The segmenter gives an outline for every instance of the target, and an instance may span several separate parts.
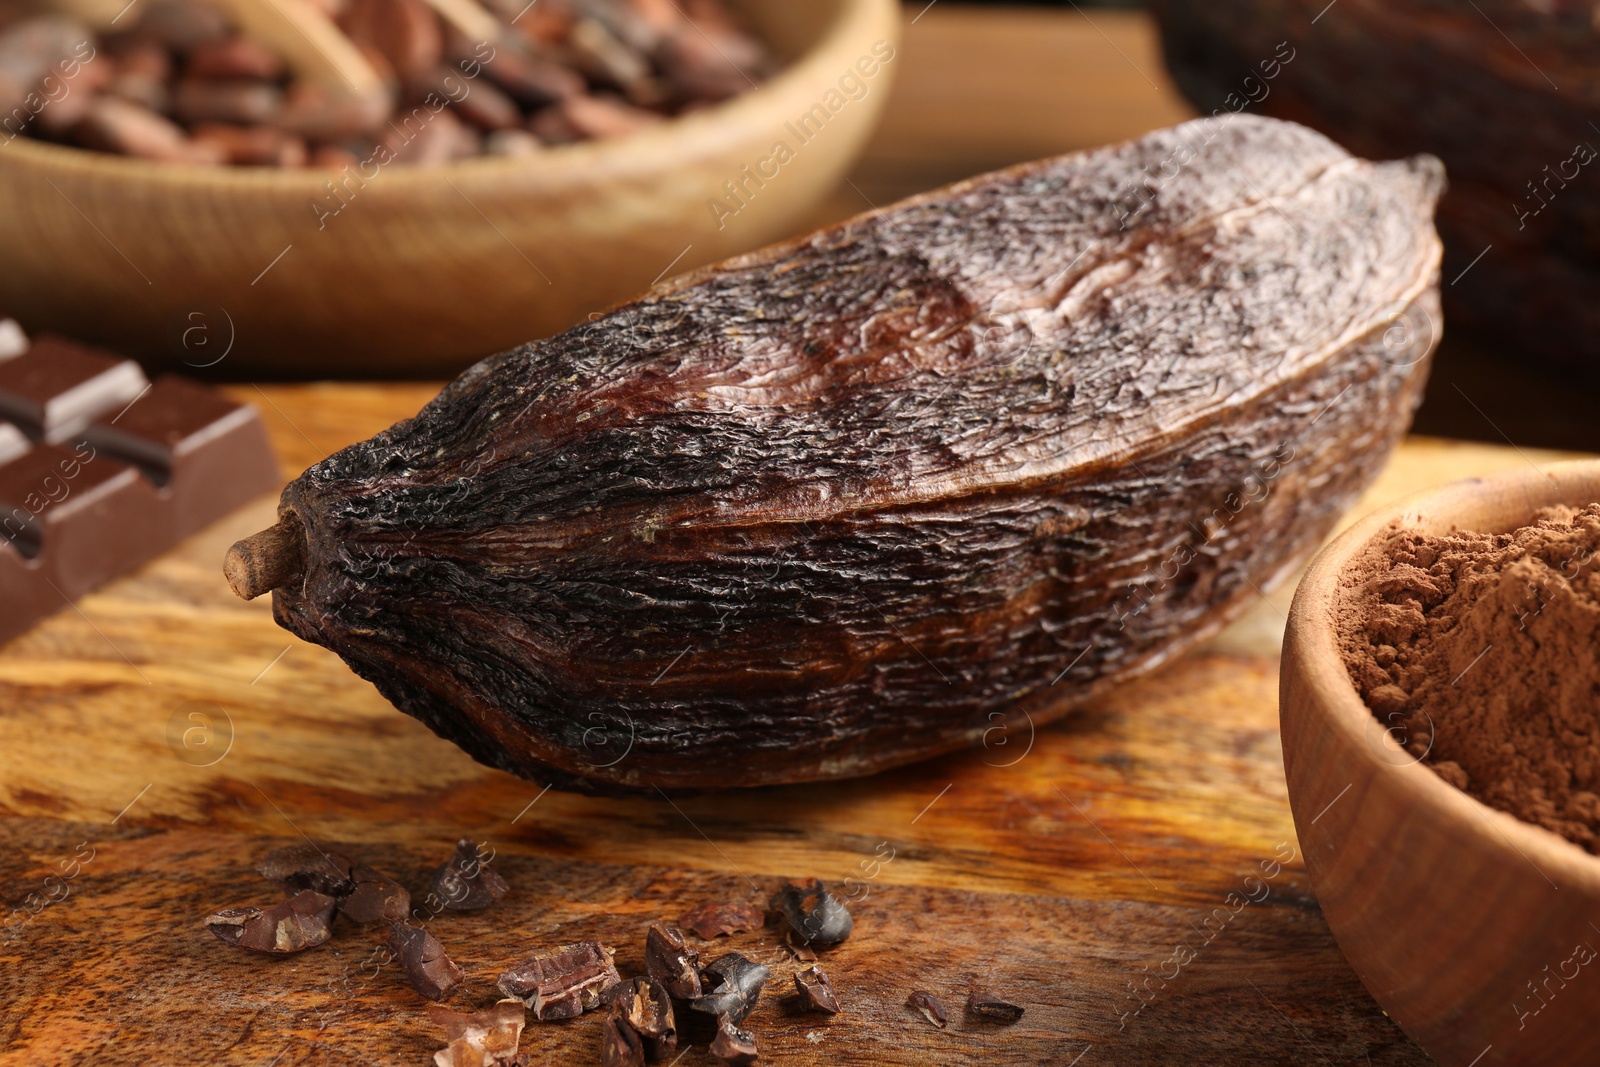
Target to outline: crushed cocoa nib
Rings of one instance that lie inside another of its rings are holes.
[[[482,1012],[470,1014],[459,1013],[434,1005],[428,1007],[429,1018],[445,1031],[447,1047],[434,1054],[435,1067],[525,1067],[528,1057],[518,1052],[520,1037],[525,1025],[525,1007],[519,1000],[507,999]]]
[[[648,929],[646,940],[645,958],[647,974],[662,985],[670,996],[684,1000],[690,1000],[700,996],[702,989],[698,966],[698,952],[687,945],[680,930],[657,922]]]
[[[253,907],[229,909],[211,916],[206,922],[206,928],[224,943],[257,952],[272,954],[289,954],[321,945],[328,940],[336,902],[332,897],[307,889],[299,892],[271,909],[264,910]]]
[[[682,927],[707,940],[717,937],[758,929],[764,925],[765,917],[760,909],[743,902],[724,902],[701,905],[686,913],[679,921]]]
[[[770,970],[738,953],[728,953],[707,966],[702,975],[702,983],[707,992],[690,1002],[691,1010],[717,1016],[726,1016],[735,1024],[742,1022],[754,1008],[764,984],[771,976]]]
[[[396,922],[404,919],[410,908],[410,893],[397,882],[372,868],[358,864],[351,868],[353,887],[348,895],[339,899],[338,910],[340,915],[362,924],[380,921]]]
[[[791,929],[785,932],[783,946],[798,960],[804,962],[814,962],[818,957],[816,951],[802,941],[798,941],[795,932]]]
[[[825,948],[840,943],[850,936],[853,928],[853,918],[845,905],[829,893],[823,883],[813,877],[798,881],[787,881],[772,897],[769,906],[782,915],[797,938],[808,945]]]
[[[394,921],[404,917],[410,906],[409,892],[397,882],[370,867],[356,863],[340,852],[305,843],[283,847],[272,851],[260,863],[258,870],[263,877],[281,884],[289,894],[309,889],[336,899],[338,913],[356,922]]]
[[[409,983],[416,992],[431,1000],[442,1000],[464,980],[464,974],[448,955],[442,945],[431,933],[421,926],[411,926],[403,922],[393,922],[390,927],[389,948],[403,968]]]
[[[626,1019],[613,1012],[604,1019],[602,1026],[601,1057],[602,1067],[644,1067],[646,1059],[642,1038],[631,1028]]]
[[[807,1010],[829,1014],[838,1014],[841,1010],[839,1002],[828,978],[819,966],[814,965],[806,969],[795,973],[794,980],[801,1005]]]
[[[915,990],[908,998],[906,1002],[907,1006],[920,1013],[931,1023],[942,1030],[947,1026],[947,1015],[941,1002],[930,993],[924,990]]]
[[[726,1015],[718,1017],[718,1026],[716,1036],[709,1048],[711,1055],[732,1064],[745,1065],[752,1063],[758,1058],[759,1054],[755,1037],[750,1031],[738,1028]]]
[[[498,987],[506,996],[516,998],[532,1009],[536,1018],[542,1021],[575,1017],[600,1005],[604,994],[620,982],[611,951],[594,940],[564,946],[552,952],[532,956],[514,965],[499,976]]]
[[[1024,1015],[1024,1008],[1001,998],[988,991],[975,991],[969,996],[968,1008],[971,1013],[983,1019],[994,1022],[1008,1024],[1018,1021]]]
[[[457,910],[480,910],[488,907],[503,897],[508,890],[508,885],[500,875],[488,867],[492,856],[484,854],[469,838],[462,837],[458,842],[452,858],[434,871],[431,887],[445,907]]]
[[[309,889],[337,899],[348,895],[355,888],[352,876],[353,861],[339,852],[326,850],[309,842],[281,847],[268,853],[256,869],[267,880],[280,883],[287,892],[294,893]]]
[[[677,1048],[678,1039],[671,997],[663,984],[650,978],[635,978],[622,986],[623,993],[612,1000],[612,1014],[623,1020],[641,1039],[648,1059],[653,1062],[670,1058]]]

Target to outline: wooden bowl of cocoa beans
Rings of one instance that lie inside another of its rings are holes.
[[[399,92],[397,108],[359,140],[315,137],[325,113],[295,94],[296,82],[224,77],[270,62],[238,42],[169,58],[87,44],[7,85],[20,50],[7,37],[1,3],[0,135],[0,305],[31,330],[57,330],[153,361],[235,376],[443,377],[487,354],[557,331],[672,274],[761,246],[800,228],[820,198],[835,188],[874,126],[895,75],[900,13],[894,0],[544,0],[537,5],[482,1],[520,35],[536,20],[566,19],[560,41],[534,57],[541,69],[506,71],[508,37],[491,42],[449,36],[424,59],[436,109],[404,69],[418,48],[397,20],[360,6],[389,3],[455,8],[432,0],[294,0],[339,12],[342,27],[364,11],[373,41],[357,48]],[[152,69],[178,71],[165,83],[125,90],[127,79]],[[509,94],[523,109],[494,129],[492,111]],[[71,12],[97,0],[51,0]],[[56,27],[59,52],[73,35]]]
[[[1296,592],[1282,655],[1281,726],[1288,789],[1299,838],[1320,905],[1341,948],[1383,1009],[1441,1064],[1482,1067],[1505,1064],[1579,1065],[1600,1062],[1600,927],[1600,725],[1594,697],[1600,684],[1600,461],[1581,461],[1456,483],[1363,518],[1315,559]]]

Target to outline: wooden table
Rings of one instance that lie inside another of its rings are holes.
[[[0,900],[28,918],[0,943],[0,1063],[424,1064],[438,1043],[419,998],[369,956],[382,932],[342,926],[331,945],[281,961],[249,957],[216,943],[200,924],[211,910],[275,898],[251,867],[267,848],[308,838],[335,845],[420,889],[460,835],[491,843],[513,893],[489,913],[444,915],[430,925],[473,979],[454,1007],[489,1004],[498,970],[536,947],[595,936],[617,947],[624,972],[639,970],[644,925],[709,900],[763,901],[782,875],[855,880],[857,934],[823,960],[848,1010],[836,1019],[787,1015],[773,998],[752,1017],[768,1063],[1301,1063],[1424,1064],[1428,1059],[1379,1012],[1335,947],[1305,877],[1287,805],[1276,726],[1276,655],[1289,589],[1280,590],[1204,649],[1056,725],[871,780],[702,797],[602,800],[562,794],[482,768],[389,706],[331,655],[276,628],[266,602],[239,603],[222,584],[218,561],[229,542],[270,522],[274,502],[263,500],[48,621],[0,652]],[[834,215],[1003,162],[1123,137],[1182,117],[1179,104],[1136,88],[1160,72],[1146,24],[1129,15],[1007,15],[1004,48],[987,23],[945,2],[926,12],[905,37],[902,95],[858,182],[829,207]],[[287,474],[418,409],[433,386],[237,386],[265,411]],[[1362,507],[1453,477],[1555,459],[1555,455],[1413,439]],[[597,1063],[599,1024],[595,1017],[530,1027],[523,1042],[534,1063]],[[978,985],[1026,1006],[1023,1021],[1006,1028],[973,1020],[961,1007]],[[1026,73],[1047,64],[1081,71],[1083,94],[1041,106]],[[795,967],[765,931],[725,943],[771,962],[779,992]],[[949,1029],[937,1031],[902,1005],[913,988],[933,990],[952,1011]],[[1014,112],[972,108],[962,86],[978,76],[1018,103]],[[70,881],[47,879],[88,854]],[[712,1063],[698,1048],[682,1064]]]
[[[1335,947],[1307,882],[1288,809],[1276,725],[1276,656],[1289,589],[1280,590],[1201,651],[1057,725],[875,779],[694,798],[596,799],[552,792],[480,766],[389,706],[330,653],[277,629],[266,601],[238,602],[222,583],[218,560],[233,538],[271,522],[275,502],[265,498],[33,630],[0,654],[0,900],[27,909],[29,894],[60,896],[0,944],[0,1063],[424,1063],[435,1044],[420,998],[366,956],[383,939],[379,929],[343,927],[328,948],[270,961],[221,946],[201,926],[211,910],[275,899],[251,868],[268,848],[313,837],[392,873],[418,892],[461,834],[492,844],[513,893],[490,913],[441,916],[431,926],[473,978],[456,1005],[489,1004],[498,970],[539,945],[595,937],[618,947],[623,968],[640,968],[643,926],[709,900],[764,900],[782,875],[855,880],[857,933],[824,960],[849,1010],[831,1022],[785,1015],[772,1003],[753,1018],[771,1063],[1120,1063],[1424,1063],[1428,1060],[1379,1012]],[[263,407],[286,469],[296,470],[420,407],[432,387],[316,385],[235,390]],[[1452,477],[1556,459],[1553,454],[1411,439],[1361,509]],[[536,1063],[597,1062],[598,1019],[532,1026],[524,1040]],[[958,1010],[978,984],[1026,1005],[1025,1019],[1010,1028],[975,1021]],[[954,1010],[949,1030],[936,1031],[902,1006],[916,987],[932,990]],[[772,963],[781,990],[795,966],[766,931],[729,942]],[[49,883],[61,863],[93,852],[74,880]],[[1175,967],[1179,945],[1196,955]],[[697,1050],[683,1064],[714,1062]]]

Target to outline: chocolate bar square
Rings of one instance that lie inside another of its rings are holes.
[[[19,354],[0,358],[0,604],[0,643],[5,641],[92,588],[143,563],[246,502],[283,484],[258,411],[199,383],[172,375],[150,384],[137,364],[58,338],[41,338]]]

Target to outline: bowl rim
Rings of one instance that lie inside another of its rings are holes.
[[[1315,716],[1378,771],[1397,775],[1390,781],[1406,800],[1455,825],[1464,840],[1483,840],[1511,861],[1526,860],[1548,879],[1600,896],[1600,857],[1559,835],[1485,803],[1449,784],[1430,767],[1412,758],[1385,729],[1377,739],[1385,754],[1400,757],[1400,763],[1387,760],[1371,742],[1377,719],[1359,695],[1338,651],[1338,630],[1334,617],[1338,580],[1346,569],[1376,538],[1396,526],[1436,533],[1468,528],[1490,533],[1507,532],[1527,523],[1533,512],[1550,505],[1600,502],[1600,462],[1600,458],[1569,461],[1458,480],[1411,495],[1360,518],[1320,551],[1297,587],[1289,615],[1283,671],[1300,673],[1310,708],[1303,711],[1284,702],[1279,713]],[[1456,522],[1459,516],[1484,515],[1491,508],[1509,522]]]
[[[832,65],[844,46],[882,24],[890,44],[898,49],[901,28],[897,0],[839,0],[839,12],[814,43],[762,83],[733,97],[624,135],[551,146],[532,156],[481,156],[428,166],[384,164],[385,186],[435,185],[441,177],[475,181],[538,174],[568,173],[590,177],[609,170],[636,169],[641,160],[654,161],[653,170],[674,168],[687,150],[714,149],[726,143],[730,130],[750,123],[785,97],[807,95],[818,78],[836,79]],[[0,170],[9,165],[59,173],[97,174],[156,188],[287,192],[313,195],[345,168],[286,168],[216,164],[174,164],[18,136],[0,145]]]

